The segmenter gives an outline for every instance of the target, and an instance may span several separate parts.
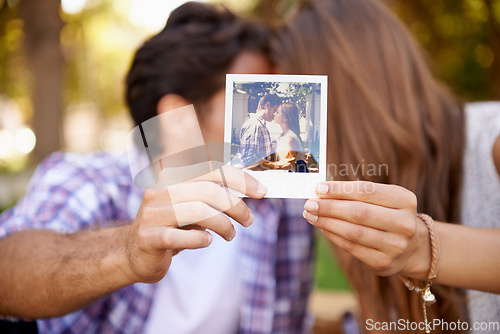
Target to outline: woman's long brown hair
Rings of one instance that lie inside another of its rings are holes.
[[[287,119],[287,124],[291,131],[295,133],[300,141],[300,144],[303,145],[302,140],[300,136],[299,112],[298,106],[295,103],[289,102],[285,102],[280,105],[281,111],[283,114]]]
[[[386,8],[372,0],[312,0],[304,3],[294,17],[279,29],[272,46],[274,60],[284,73],[328,75],[328,163],[330,180],[363,180],[400,185],[414,192],[418,199],[418,211],[428,213],[436,220],[458,223],[464,137],[463,106],[432,76],[421,51],[406,29]],[[405,319],[412,321],[423,321],[421,296],[407,290],[397,277],[378,277],[365,264],[337,249],[337,256],[360,301],[363,320],[390,321]],[[463,310],[457,289],[433,285],[438,302],[431,307],[430,317],[449,322],[463,319]],[[338,169],[340,165],[349,166],[347,174],[345,168]]]

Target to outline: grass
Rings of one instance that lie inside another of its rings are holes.
[[[315,290],[334,290],[349,291],[351,290],[348,283],[337,262],[333,255],[327,240],[320,232],[316,237],[315,262],[314,274],[315,280]]]

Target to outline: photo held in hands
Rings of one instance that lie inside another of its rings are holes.
[[[242,169],[265,185],[267,189],[266,197],[277,198],[306,198],[315,197],[315,184],[326,180],[326,154],[327,76],[293,75],[267,75],[227,74],[226,79],[225,149],[224,160],[230,161],[230,165]]]

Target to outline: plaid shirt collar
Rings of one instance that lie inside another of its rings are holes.
[[[260,116],[258,116],[255,114],[252,116],[254,117],[260,122],[263,127],[267,127],[266,125],[266,121]]]

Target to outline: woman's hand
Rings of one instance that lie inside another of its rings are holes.
[[[204,229],[212,230],[228,241],[233,239],[236,232],[228,216],[247,228],[253,221],[253,215],[242,199],[231,194],[222,185],[254,198],[262,198],[267,190],[257,180],[240,170],[227,165],[221,169],[217,169],[190,182],[164,187],[159,183],[145,191],[139,211],[126,239],[126,247],[132,281],[147,282],[155,282],[161,279],[166,273],[170,265],[172,256],[184,249],[194,249],[207,247],[212,242],[212,235]]]
[[[398,273],[415,278],[426,279],[431,261],[430,246],[427,227],[416,217],[417,198],[411,191],[399,186],[360,181],[347,182],[339,181],[319,183],[316,191],[320,198],[308,200],[305,205],[304,217],[313,225],[319,228],[326,237],[338,247],[362,261],[372,268],[376,274],[383,276],[390,276]]]

